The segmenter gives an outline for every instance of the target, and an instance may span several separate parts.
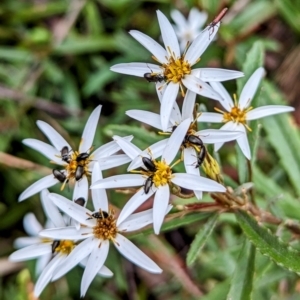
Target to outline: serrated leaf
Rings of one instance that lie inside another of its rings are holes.
[[[257,221],[246,212],[238,209],[235,213],[238,222],[244,233],[247,237],[255,246],[261,253],[265,255],[274,260],[274,262],[283,267],[293,272],[300,273],[300,252],[293,249],[288,245],[281,241],[266,228],[258,224]]]
[[[213,214],[200,229],[196,235],[187,254],[187,264],[188,266],[192,266],[201,251],[206,243],[206,242],[212,233],[215,226],[218,218],[218,214]]]
[[[263,44],[259,41],[258,41],[254,43],[252,47],[249,51],[246,58],[244,65],[243,63],[242,71],[244,72],[245,76],[237,80],[237,92],[239,96],[245,84],[256,69],[262,66],[263,66],[264,60],[264,49]]]
[[[268,136],[268,140],[275,150],[280,159],[280,163],[285,170],[297,194],[300,195],[300,186],[299,182],[300,174],[300,151],[299,153],[300,145],[300,136],[297,127],[293,123],[289,114],[285,113],[279,115],[267,117],[260,120]],[[262,104],[267,105],[273,104],[277,105],[285,104],[280,94],[273,84],[267,81],[264,81],[264,94],[262,98]]]
[[[237,263],[237,265],[232,278],[231,282],[231,286],[229,292],[227,296],[227,300],[250,300],[251,298],[255,261],[255,247],[246,239],[241,250]]]

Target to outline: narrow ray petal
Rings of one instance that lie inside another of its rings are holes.
[[[69,150],[72,149],[72,148],[66,140],[51,126],[45,122],[41,121],[37,121],[37,125],[40,129],[47,137],[53,146],[60,152],[63,147],[67,146]]]
[[[239,71],[231,70],[216,68],[200,68],[198,69],[193,69],[193,72],[197,72],[197,77],[204,81],[205,82],[221,82],[230,80],[242,77],[244,76],[244,73]]]
[[[113,138],[118,144],[122,150],[131,160],[135,158],[141,153],[141,150],[139,148],[129,141],[125,140],[122,138],[118,136],[113,136]]]
[[[216,91],[220,94],[224,101],[220,102],[220,103],[227,111],[231,111],[231,109],[234,105],[233,101],[231,97],[227,91],[224,87],[220,82],[209,82],[209,83],[215,91]]]
[[[26,190],[21,193],[18,200],[19,202],[24,200],[34,195],[44,189],[46,189],[58,183],[59,181],[51,174],[47,176],[46,176],[29,186]]]
[[[275,105],[266,105],[268,106],[263,106],[256,108],[252,110],[247,113],[247,120],[254,120],[258,119],[272,115],[288,112],[294,111],[295,110],[294,108],[289,106]]]
[[[254,72],[248,80],[243,89],[239,98],[239,105],[240,109],[244,109],[248,107],[253,99],[261,81],[265,74],[265,72],[264,68],[260,67]]]
[[[93,184],[92,183],[91,189],[98,188],[107,188],[105,189],[112,188],[119,188],[126,187],[139,186],[143,185],[144,181],[145,180],[143,176],[138,174],[122,174],[124,175],[119,175],[113,176],[100,180],[99,180]]]
[[[198,117],[197,122],[217,123],[221,123],[223,120],[223,114],[218,113],[202,112],[200,116]]]
[[[11,261],[22,261],[32,259],[41,256],[45,254],[51,253],[51,244],[49,243],[41,243],[39,244],[35,244],[18,250],[12,253],[8,258]]]
[[[35,271],[35,275],[37,276],[41,274],[41,273],[47,265],[51,259],[53,255],[51,251],[50,253],[44,255],[37,258],[36,262]]]
[[[42,292],[46,286],[50,281],[52,277],[53,273],[58,266],[63,262],[66,257],[66,255],[58,255],[54,257],[44,269],[40,275],[35,285],[34,289],[34,293],[35,297],[39,297]]]
[[[175,84],[171,82],[170,82],[167,87],[165,92],[164,92],[162,100],[160,109],[161,123],[162,129],[163,131],[167,131],[169,124],[170,118],[174,103],[176,100],[179,88],[179,84]]]
[[[60,266],[53,275],[52,281],[54,281],[58,279],[68,272],[70,270],[75,267],[78,263],[90,254],[94,248],[96,248],[99,244],[99,240],[91,237],[83,241],[77,246],[72,251]]]
[[[49,193],[49,197],[58,208],[63,211],[71,217],[73,218],[82,224],[86,225],[87,226],[93,227],[95,224],[94,220],[88,220],[89,216],[92,212],[84,207],[81,206],[75,203],[60,195],[53,193]]]
[[[57,228],[47,229],[43,230],[40,232],[40,236],[50,238],[54,240],[81,240],[93,235],[92,229],[88,227],[83,227],[79,228],[79,229],[74,226],[67,226],[69,227]]]
[[[57,208],[57,206],[53,203],[49,197],[49,191],[45,189],[46,190],[42,190],[41,195],[41,201],[44,211],[47,216],[47,218],[51,220],[55,227],[64,227],[65,225],[64,219],[63,218],[61,214]]]
[[[89,286],[96,275],[101,268],[103,266],[108,254],[109,246],[109,242],[110,241],[107,240],[99,242],[99,246],[94,248],[89,257],[82,277],[81,286],[81,297],[84,297]]]
[[[161,226],[162,226],[163,222],[169,203],[170,194],[169,185],[163,185],[165,186],[160,186],[157,190],[154,198],[153,209],[153,226],[155,234],[159,234]]]
[[[113,276],[113,272],[108,268],[104,265],[100,268],[100,269],[97,274],[98,275],[102,277],[109,278]],[[88,258],[86,258],[82,260],[79,264],[83,267],[85,268],[87,263]]]
[[[41,225],[33,213],[28,213],[24,216],[23,221],[23,226],[27,234],[33,236],[37,236],[39,232],[43,229],[42,225]]]
[[[164,14],[161,11],[157,10],[157,15],[160,28],[162,37],[162,38],[169,58],[171,56],[175,58],[175,59],[180,57],[181,56],[180,51],[180,49],[177,37],[173,28],[171,24]],[[169,51],[172,51],[172,53],[169,53],[168,50],[169,48]]]
[[[101,111],[102,105],[98,105],[93,111],[89,117],[86,123],[81,139],[79,147],[79,153],[84,153],[88,152],[89,154],[89,151],[92,146],[95,134],[99,119]]]
[[[211,99],[220,101],[221,102],[223,101],[222,97],[215,91],[209,85],[193,75],[186,75],[185,78],[182,79],[182,83],[184,84],[186,88],[202,96],[207,97]]]
[[[211,192],[225,192],[226,190],[224,186],[210,179],[193,175],[189,174],[179,173],[175,173],[173,179],[172,177],[172,182],[180,186],[188,189],[204,191]]]
[[[150,37],[136,30],[132,30],[128,33],[134,38],[141,44],[150,52],[153,54],[160,63],[167,63],[167,53],[165,49],[153,39]]]
[[[118,251],[125,257],[130,261],[135,264],[151,273],[161,273],[162,271],[153,261],[138,248],[129,240],[120,234],[117,234],[115,243],[114,244]]]
[[[146,149],[141,152],[139,156],[138,156],[132,161],[127,170],[130,171],[134,169],[136,169],[142,166],[143,166],[142,157],[149,157],[149,148],[152,158],[154,158],[154,159],[161,156],[163,151],[167,144],[168,140],[169,139],[164,139],[152,145]]]
[[[175,102],[174,101],[173,107],[171,111],[170,122],[172,125],[179,124],[181,122],[182,118],[181,119],[181,114],[178,104]]]
[[[96,149],[91,155],[91,156],[93,160],[97,160],[100,158],[109,156],[115,154],[118,150],[119,152],[120,148],[118,144],[114,141],[112,141]],[[128,136],[122,138],[130,141],[134,138],[133,137],[132,135]]]
[[[244,132],[244,134],[243,134],[237,138],[237,142],[240,148],[247,159],[250,160],[251,158],[251,153],[249,144],[247,136],[247,133],[245,128],[242,124],[238,124],[237,129],[238,130],[242,132]]]
[[[233,140],[237,139],[242,133],[242,132],[226,130],[223,127],[221,131],[221,129],[210,129],[202,130],[196,133],[201,139],[205,144],[211,144],[218,143],[222,142],[222,143]]]
[[[191,123],[191,119],[187,118],[189,119],[184,120],[181,124],[179,124],[170,137],[162,155],[162,160],[166,160],[165,161],[169,166],[174,159],[177,154],[187,132]]]
[[[99,188],[101,189],[93,189],[91,190],[93,205],[95,210],[97,211],[100,209],[107,212],[108,210],[108,200],[106,191],[107,190]],[[94,166],[92,174],[92,181],[91,183],[93,184],[99,180],[103,179],[102,174],[100,167],[98,163],[97,162]]]
[[[182,107],[182,120],[184,120],[188,118],[193,118],[193,114],[195,103],[196,97],[196,93],[192,92],[191,90],[187,90]]]
[[[160,130],[162,130],[161,123],[160,115],[155,113],[141,110],[128,110],[130,111],[126,111],[126,115],[134,119],[147,124],[151,126]]]
[[[88,194],[89,186],[88,180],[86,176],[85,176],[80,180],[75,182],[74,190],[72,200],[74,201],[81,197],[87,202],[88,198]]]
[[[162,72],[162,68],[161,68],[157,65],[149,63],[139,63],[133,62],[135,63],[123,63],[117,64],[111,67],[110,70],[118,73],[136,76],[140,77],[144,77],[145,72],[146,73],[160,73]],[[163,48],[164,52],[166,51]]]
[[[97,160],[100,166],[100,168],[101,170],[105,170],[113,168],[127,163],[131,162],[131,158],[125,154],[118,154],[116,155],[112,155],[108,157],[104,157],[100,158]],[[93,164],[92,162],[90,167],[93,168]]]
[[[210,30],[203,30],[196,38],[192,43],[188,49],[185,55],[185,60],[186,60],[192,65],[194,65],[198,60],[207,48],[213,39],[217,32],[219,27],[219,22],[214,28],[213,32]]]
[[[38,237],[20,237],[15,240],[13,244],[13,247],[18,249],[33,245],[41,242],[41,239]],[[40,231],[43,230],[42,228]]]
[[[127,217],[133,213],[136,209],[148,199],[155,193],[156,189],[153,185],[152,187],[148,193],[146,194],[143,188],[139,189],[127,202],[120,213],[120,214],[117,221],[117,226],[127,219]]]
[[[226,123],[219,129],[222,130],[236,132],[237,132],[237,124],[231,121]],[[214,151],[216,152],[223,146],[224,142],[223,142],[219,141],[221,142],[216,142],[214,146]],[[238,135],[243,134],[244,131],[238,133],[240,134]]]
[[[186,20],[182,13],[179,11],[175,9],[172,9],[170,13],[171,17],[176,24],[178,28],[186,27]]]

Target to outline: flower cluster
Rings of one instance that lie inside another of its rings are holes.
[[[192,10],[187,23],[178,11],[173,11],[171,15],[176,24],[175,30],[164,14],[157,10],[157,15],[164,47],[145,34],[135,30],[128,33],[152,53],[152,57],[159,64],[139,63],[123,63],[112,66],[111,70],[119,73],[137,76],[154,83],[160,103],[160,114],[137,109],[125,112],[129,117],[157,128],[164,139],[141,150],[131,142],[133,136],[122,137],[114,136],[111,142],[94,149],[94,138],[101,110],[100,105],[94,109],[85,126],[78,149],[74,150],[70,145],[52,126],[40,120],[36,124],[49,140],[51,145],[35,139],[25,139],[23,143],[45,155],[54,165],[52,173],[29,186],[19,197],[19,202],[41,192],[41,199],[48,222],[44,230],[32,214],[24,216],[24,226],[33,237],[17,239],[16,244],[19,249],[10,256],[11,261],[20,261],[39,257],[36,274],[40,274],[35,286],[34,294],[37,298],[48,283],[58,279],[78,264],[85,268],[81,283],[81,297],[85,294],[95,275],[110,277],[114,274],[104,265],[111,242],[122,255],[140,267],[152,273],[161,273],[162,269],[130,241],[124,236],[129,232],[136,231],[153,224],[154,233],[159,235],[166,215],[172,210],[172,194],[181,197],[195,197],[200,201],[204,192],[225,192],[220,169],[216,160],[207,148],[206,144],[212,144],[217,152],[225,142],[236,140],[246,158],[251,160],[251,154],[246,132],[251,131],[249,121],[280,113],[293,111],[293,107],[272,105],[255,108],[250,106],[265,72],[261,66],[250,77],[239,96],[233,100],[220,82],[242,77],[243,73],[238,71],[212,68],[194,68],[214,38],[220,26],[220,20],[215,21],[200,31],[207,17],[205,13]],[[137,188],[121,211],[109,205],[106,189],[133,188]],[[196,95],[212,99],[225,109],[215,108],[216,113],[197,111]],[[49,192],[48,189],[59,182],[62,190],[66,185],[74,187],[73,196],[71,201],[61,195]],[[130,162],[127,170],[130,173],[103,178],[102,171],[122,165]],[[219,129],[197,129],[198,122],[213,123],[226,123]],[[144,202],[153,196],[153,208],[144,211],[136,212]],[[89,188],[91,191],[91,199],[93,203],[93,210],[87,209]],[[184,99],[181,109],[176,101],[179,93]],[[178,172],[179,163],[184,163],[185,172]],[[200,175],[200,167],[204,171]]]

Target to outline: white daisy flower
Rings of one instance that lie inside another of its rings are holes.
[[[60,195],[56,194],[49,194],[52,201],[63,211],[69,215],[82,225],[78,231],[75,227],[64,227],[45,230],[40,233],[41,236],[60,240],[68,239],[69,240],[84,240],[74,250],[60,266],[53,278],[55,280],[59,278],[79,263],[83,259],[87,258],[86,266],[83,275],[81,283],[81,297],[83,297],[92,281],[97,273],[102,267],[108,255],[110,241],[114,244],[118,251],[129,260],[144,269],[152,273],[161,273],[162,271],[156,264],[130,241],[121,234],[124,233],[138,230],[147,225],[152,223],[152,210],[136,213],[121,221],[119,218],[115,218],[113,210],[109,210],[105,189],[93,190],[93,200],[95,211],[93,212],[83,207],[79,206]],[[166,213],[172,208],[169,205],[164,212]],[[97,171],[102,174],[99,167]]]
[[[211,129],[197,131],[196,125],[193,116],[196,94],[189,90],[186,94],[182,108],[182,115],[179,110],[174,108],[173,112],[177,112],[172,115],[168,126],[168,130],[170,133],[170,138],[163,140],[166,142],[166,146],[164,150],[166,156],[170,151],[176,153],[182,148],[185,168],[187,173],[200,176],[200,172],[199,168],[206,156],[206,149],[204,144],[211,144],[230,141],[235,139],[240,136],[242,132]],[[125,113],[131,117],[161,130],[162,130],[161,119],[159,115],[152,112],[137,110],[130,110]],[[143,156],[147,156],[147,150],[144,151],[131,160],[132,161],[128,168],[129,171],[137,168],[143,165],[142,158]],[[133,144],[120,138],[120,141],[116,140],[121,148],[124,150],[124,144]],[[202,199],[202,191],[195,190],[194,193],[198,199]],[[153,159],[161,155],[153,155]],[[125,152],[128,156],[130,152]]]
[[[149,153],[142,157],[143,165],[142,170],[136,171],[130,171],[139,174],[133,174],[117,175],[97,181],[90,186],[92,190],[100,188],[125,188],[129,187],[142,186],[135,195],[132,196],[125,205],[118,219],[121,223],[138,208],[143,203],[154,194],[153,213],[153,224],[154,232],[158,235],[162,225],[170,199],[170,187],[179,186],[190,190],[214,192],[223,192],[226,190],[224,186],[212,180],[191,174],[179,173],[173,173],[172,168],[177,162],[170,166],[178,151],[178,149],[174,149],[170,146],[168,151],[163,152],[161,161],[156,161],[155,159],[147,157]],[[131,151],[130,145],[128,142],[126,146],[127,152]],[[133,154],[136,151],[134,145]],[[185,122],[183,122],[183,127],[185,126]],[[189,118],[187,121],[190,122]]]
[[[93,151],[93,142],[102,106],[100,105],[94,109],[85,126],[80,143],[78,151],[74,151],[68,142],[52,127],[48,124],[42,121],[37,121],[37,124],[40,129],[48,138],[52,145],[47,144],[41,141],[34,139],[27,139],[23,140],[24,144],[38,151],[50,159],[52,163],[59,166],[53,169],[53,173],[39,180],[23,191],[19,197],[19,202],[28,198],[44,189],[48,188],[60,182],[63,190],[65,184],[70,180],[76,181],[75,189],[79,190],[75,195],[81,194],[85,195],[88,190],[88,178],[96,161],[100,163],[101,170],[109,169],[130,162],[129,157],[124,154],[118,155],[112,155],[121,149],[118,144],[113,141],[102,146]],[[134,137],[130,136],[124,138],[130,140]]]
[[[219,103],[224,107],[225,111],[215,108],[218,113],[203,112],[198,119],[198,122],[220,123],[226,123],[219,129],[224,130],[229,130],[243,132],[243,134],[237,138],[238,145],[247,159],[250,160],[251,156],[250,148],[247,136],[247,130],[252,131],[248,123],[249,121],[259,119],[268,116],[276,114],[294,111],[294,108],[289,106],[275,105],[270,105],[254,108],[250,105],[261,81],[265,73],[264,68],[260,67],[254,72],[245,85],[242,91],[238,101],[232,99],[221,83],[214,82],[210,82],[211,86],[223,97],[224,101]],[[224,142],[219,142],[215,144],[215,151],[218,151],[222,146]]]
[[[171,11],[171,17],[175,23],[173,26],[176,34],[180,43],[180,47],[183,52],[188,43],[190,43],[200,34],[205,23],[207,21],[208,15],[206,12],[202,12],[198,10],[198,9],[194,7],[190,11],[187,19],[185,19],[184,15],[179,11],[175,9]]]
[[[37,258],[36,273],[39,277],[35,285],[34,292],[35,297],[39,297],[45,287],[51,280],[56,271],[68,256],[76,248],[76,242],[69,240],[60,240],[48,238],[42,238],[38,235],[43,229],[33,214],[27,214],[24,218],[24,228],[33,237],[28,237],[18,238],[15,242],[16,247],[22,247],[22,249],[16,251],[9,256],[9,260],[14,261],[23,261]],[[41,193],[41,199],[46,215],[55,227],[62,227],[66,226],[64,219],[56,207],[49,198],[49,194],[48,190],[43,190]],[[107,267],[103,266],[99,271],[98,275],[105,277],[111,277],[113,274]],[[76,203],[73,204],[78,206]]]
[[[188,48],[186,52],[181,53],[176,35],[172,26],[166,17],[158,10],[157,14],[165,49],[150,37],[136,30],[131,30],[129,33],[139,42],[153,54],[154,60],[161,64],[161,66],[144,63],[123,63],[112,66],[111,70],[119,73],[143,77],[152,82],[159,82],[156,85],[157,90],[163,94],[160,111],[161,120],[163,131],[167,130],[168,124],[173,106],[180,88],[183,95],[184,93],[184,87],[200,95],[216,100],[223,101],[222,97],[209,86],[206,82],[211,81],[224,81],[244,76],[242,72],[222,69],[206,68],[200,68],[192,69],[192,66],[196,64],[208,46],[218,30],[220,23],[216,24],[213,29],[209,26],[201,32]],[[161,82],[166,81],[166,84]],[[165,89],[162,89],[163,84]]]

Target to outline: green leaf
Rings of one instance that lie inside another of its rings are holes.
[[[213,214],[200,229],[196,235],[187,254],[187,264],[188,266],[192,266],[202,249],[206,243],[206,242],[212,233],[215,226],[218,218],[218,214]]]
[[[227,300],[251,300],[251,295],[253,283],[253,279],[255,263],[255,247],[249,241],[245,239],[244,243],[242,248],[238,259],[236,268],[233,275],[229,292],[227,296]]]
[[[246,59],[243,65],[242,70],[244,72],[245,76],[237,80],[237,94],[240,95],[243,88],[245,84],[256,69],[264,65],[264,49],[263,44],[259,41],[258,41],[254,43],[252,47],[249,51],[247,55]]]
[[[297,251],[281,241],[266,228],[258,224],[257,221],[246,212],[238,209],[235,213],[238,222],[247,238],[252,242],[261,253],[265,255],[274,260],[274,262],[283,267],[293,272],[300,273],[300,252]]]
[[[289,114],[287,113],[260,119],[264,129],[268,135],[268,140],[275,150],[280,159],[279,162],[283,167],[287,174],[297,194],[300,195],[300,186],[299,182],[300,174],[300,137],[297,126],[293,123]],[[264,93],[262,99],[263,105],[280,105],[285,104],[280,94],[273,84],[267,81],[264,81]]]

